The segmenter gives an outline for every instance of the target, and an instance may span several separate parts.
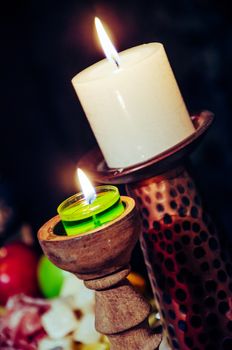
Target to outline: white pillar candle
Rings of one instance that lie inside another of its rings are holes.
[[[111,168],[125,168],[143,162],[153,157],[175,145],[193,133],[194,129],[171,68],[163,46],[159,43],[151,43],[132,48],[119,53],[120,63],[119,67],[106,58],[81,72],[73,78],[72,82],[107,164]]]

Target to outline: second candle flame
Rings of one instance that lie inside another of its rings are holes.
[[[96,193],[94,188],[90,181],[84,172],[79,168],[77,169],[77,173],[80,185],[85,199],[88,204],[91,204],[96,198]]]
[[[116,64],[119,69],[120,66],[120,60],[119,55],[117,51],[113,45],[106,32],[102,24],[102,23],[98,17],[95,17],[95,25],[100,42],[102,47],[105,54],[108,59]]]

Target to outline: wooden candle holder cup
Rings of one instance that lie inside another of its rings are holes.
[[[126,277],[130,271],[130,260],[132,251],[139,237],[141,230],[140,219],[133,199],[128,197],[121,197],[125,207],[125,211],[120,217],[109,223],[86,233],[73,236],[56,235],[55,233],[58,228],[60,221],[60,216],[54,217],[43,225],[38,232],[38,238],[41,246],[44,252],[53,263],[60,268],[71,272],[84,281],[87,287],[96,291],[96,328],[99,332],[108,336],[112,350],[153,350],[158,348],[162,336],[151,333],[147,319],[150,312],[150,306],[145,300],[130,284]]]

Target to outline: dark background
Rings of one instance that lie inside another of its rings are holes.
[[[204,109],[212,110],[216,116],[215,122],[202,144],[192,157],[192,171],[202,194],[215,219],[230,237],[231,231],[232,160],[231,156],[232,148],[231,134],[232,130],[231,98],[232,58],[232,20],[228,2],[221,0],[175,0],[135,1],[80,1],[76,0],[56,1],[23,1],[17,0],[1,6],[1,54],[1,121],[0,148],[1,152],[0,165],[0,207],[6,204],[13,209],[12,225],[5,228],[5,236],[13,232],[18,225],[24,222],[29,222],[35,234],[41,224],[56,213],[56,208],[61,201],[76,191],[74,176],[78,159],[95,144],[95,140],[71,85],[71,78],[80,71],[103,57],[94,37],[93,19],[96,14],[111,28],[118,50],[153,41],[161,41],[165,47],[188,108],[191,113]]]

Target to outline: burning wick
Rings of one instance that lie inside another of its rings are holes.
[[[78,179],[79,179],[80,186],[84,195],[85,201],[86,199],[87,204],[91,204],[96,198],[96,193],[94,188],[90,181],[83,171],[79,168],[77,170]]]
[[[117,51],[113,45],[106,32],[102,24],[102,23],[98,17],[95,17],[95,25],[100,42],[103,50],[105,54],[109,61],[113,62],[116,64],[117,68],[120,68],[120,60],[119,55]]]
[[[96,198],[96,192],[93,186],[88,178],[84,172],[79,168],[77,170],[78,179],[79,179],[80,186],[84,195],[84,197],[88,205],[92,204]],[[100,223],[96,215],[94,213],[92,217],[96,227],[100,226]]]

